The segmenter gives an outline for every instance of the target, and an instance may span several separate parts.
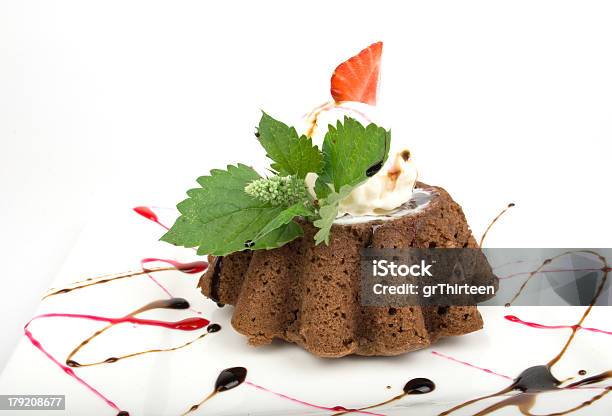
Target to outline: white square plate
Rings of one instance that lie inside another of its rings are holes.
[[[427,349],[394,357],[347,357],[339,359],[320,359],[293,345],[281,342],[258,348],[248,346],[245,338],[233,330],[230,323],[232,307],[220,308],[201,295],[196,285],[199,276],[168,270],[155,276],[176,296],[184,297],[209,320],[222,326],[222,330],[177,351],[143,355],[107,365],[75,369],[76,373],[131,415],[180,415],[211,392],[217,375],[224,368],[242,366],[248,369],[247,382],[229,391],[217,394],[192,415],[314,415],[335,413],[300,403],[305,402],[326,408],[337,406],[359,408],[382,402],[402,393],[403,385],[412,378],[425,377],[435,381],[436,389],[429,394],[408,396],[370,411],[376,414],[393,415],[408,414],[435,415],[464,401],[501,390],[511,382],[500,375],[515,378],[524,368],[545,363],[557,354],[570,333],[569,329],[540,330],[510,322],[503,315],[514,314],[525,320],[555,325],[575,323],[584,311],[583,307],[480,307],[486,328],[475,333],[451,339],[444,339]],[[140,259],[147,257],[172,258],[183,261],[198,260],[193,251],[174,247],[157,241],[163,230],[127,209],[113,209],[99,216],[86,228],[54,284],[56,288],[89,277],[139,268]],[[0,394],[66,394],[66,412],[23,411],[18,414],[113,415],[117,412],[60,369],[23,337],[0,379]],[[37,314],[52,312],[89,314],[119,317],[153,300],[164,298],[166,294],[146,276],[138,276],[51,297],[41,302]],[[106,359],[111,356],[154,348],[169,348],[197,337],[204,329],[194,332],[174,331],[162,328],[122,324],[114,327],[88,345],[78,356],[81,361]],[[580,330],[574,342],[553,373],[558,379],[577,377],[580,369],[592,375],[612,367],[612,336]],[[52,355],[62,363],[71,349],[105,324],[75,319],[54,318],[37,320],[31,326],[32,333]],[[540,394],[533,410],[538,415],[572,408],[603,390],[587,389]],[[611,330],[608,307],[596,307],[585,322],[586,326]],[[190,310],[157,310],[142,314],[143,318],[177,320],[196,315]],[[574,414],[606,415],[612,407],[612,395]],[[474,414],[496,400],[488,400],[458,411],[456,415]],[[169,224],[173,219],[174,210],[159,209],[160,216]],[[448,359],[444,355],[491,370],[497,375]],[[508,407],[493,413],[497,415],[519,414],[516,408]],[[256,384],[278,394],[258,389]]]

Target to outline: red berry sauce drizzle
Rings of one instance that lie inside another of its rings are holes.
[[[591,255],[601,261],[603,276],[589,305],[576,324],[572,325],[546,325],[523,321],[511,314],[504,317],[509,321],[523,324],[533,328],[548,329],[558,329],[562,328],[571,329],[571,333],[559,352],[548,363],[527,368],[518,375],[509,386],[495,393],[469,400],[439,414],[439,416],[444,416],[483,400],[501,396],[514,392],[518,392],[495,403],[478,412],[478,416],[484,416],[506,407],[515,407],[524,415],[532,415],[531,410],[534,406],[538,393],[580,388],[604,381],[612,377],[612,370],[603,372],[563,386],[564,381],[558,380],[551,371],[555,364],[559,362],[569,348],[577,333],[581,329],[610,335],[610,332],[592,328],[586,328],[582,325],[600,296],[607,280],[610,269],[605,258],[598,253],[588,250],[574,250],[576,251],[565,252],[551,258],[544,260],[540,266],[528,274],[528,277],[511,300],[506,306],[510,306],[512,302],[518,298],[531,278],[542,271],[549,264],[561,257],[576,253],[581,253]],[[603,391],[587,400],[569,409],[559,412],[551,413],[547,416],[568,414],[588,406],[601,399],[612,390],[612,386],[600,387]],[[453,358],[437,352],[433,352],[434,354],[504,378],[510,377]],[[585,375],[584,370],[580,370],[579,375]]]
[[[612,331],[608,331],[596,328],[589,327],[585,327],[577,324],[571,325],[548,325],[532,322],[522,320],[516,316],[512,315],[507,315],[503,317],[509,321],[527,326],[532,328],[541,329],[565,329],[580,330],[599,333],[610,335],[612,335]]]
[[[72,367],[88,366],[113,363],[122,359],[153,352],[171,351],[182,348],[205,336],[208,332],[189,342],[180,346],[165,350],[150,350],[107,359],[99,362],[87,364],[80,364],[70,358],[91,340],[112,326],[123,323],[129,323],[140,325],[158,326],[175,330],[190,331],[197,330],[207,326],[209,321],[201,317],[190,318],[175,322],[162,321],[136,318],[135,315],[153,309],[185,309],[189,307],[189,303],[184,299],[178,298],[155,301],[150,303],[123,317],[115,318],[83,314],[49,313],[36,316],[29,321],[24,327],[24,333],[31,343],[68,375],[76,380],[101,399],[112,408],[117,411],[118,416],[129,416],[128,412],[121,410],[118,406],[99,391],[76,374]],[[75,348],[66,360],[66,364],[62,363],[50,354],[34,336],[29,328],[31,323],[36,320],[59,317],[66,318],[83,319],[100,322],[108,322],[108,326],[99,331]]]
[[[169,227],[162,223],[160,221],[157,215],[151,208],[144,206],[140,206],[133,208],[133,211],[145,218],[157,224],[163,228],[169,231]]]

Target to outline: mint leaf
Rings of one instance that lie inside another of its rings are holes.
[[[287,224],[290,224],[293,218],[301,216],[304,217],[314,215],[314,212],[302,202],[299,202],[282,211],[259,232],[254,239],[257,243],[271,232]]]
[[[344,185],[339,192],[333,192],[329,194],[320,207],[319,212],[320,218],[314,221],[314,225],[320,230],[314,236],[316,245],[324,242],[329,245],[329,236],[333,222],[336,218],[338,213],[339,202],[348,196],[355,187],[348,185]]]
[[[333,190],[328,184],[323,181],[321,177],[318,177],[315,182],[314,189],[314,191],[318,199],[325,199]]]
[[[372,123],[365,127],[356,120],[345,116],[343,124],[339,120],[335,127],[330,125],[323,144],[323,169],[320,175],[320,180],[324,183],[332,184],[336,192],[346,185],[353,186],[358,185],[382,167],[388,156],[391,137],[390,132]]]
[[[317,147],[312,145],[312,140],[304,135],[298,136],[297,132],[294,128],[274,119],[264,112],[262,112],[262,117],[259,124],[258,131],[258,139],[267,152],[267,156],[274,162],[270,167],[283,176],[290,175],[294,175],[302,179],[310,172],[317,172],[321,169],[322,155],[320,151]]]
[[[224,255],[249,248],[273,248],[278,247],[302,235],[301,227],[295,223],[283,224],[251,247],[249,246],[261,230],[284,211],[284,207],[271,205],[253,198],[244,192],[245,185],[261,177],[251,168],[241,163],[236,166],[229,165],[226,170],[212,170],[209,176],[204,176],[197,179],[201,187],[187,191],[189,198],[179,203],[177,207],[181,215],[169,231],[160,240],[187,247],[198,247],[198,254]]]
[[[294,222],[290,222],[273,230],[259,239],[255,240],[255,245],[251,248],[252,250],[265,249],[271,249],[280,247],[297,238],[303,236],[303,230],[300,225]]]

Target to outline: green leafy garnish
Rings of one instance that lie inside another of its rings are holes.
[[[179,203],[177,207],[181,215],[172,227],[161,239],[166,242],[187,247],[198,247],[198,254],[224,255],[249,248],[276,248],[302,235],[304,231],[296,224],[292,225],[285,223],[276,228],[277,232],[260,241],[256,241],[257,235],[286,209],[281,206],[274,206],[260,201],[247,195],[244,190],[245,186],[261,177],[251,168],[241,163],[236,166],[229,165],[226,170],[212,170],[210,176],[199,177],[198,182],[202,187],[188,191],[189,198]]]
[[[265,236],[266,236],[271,232],[280,228],[287,224],[290,224],[295,217],[307,217],[315,214],[314,213],[313,209],[305,205],[304,202],[299,202],[282,211],[271,221],[256,235],[255,240],[258,241]]]
[[[273,161],[271,168],[283,176],[288,175],[294,175],[302,179],[310,172],[318,172],[321,167],[322,156],[320,151],[317,147],[312,145],[312,140],[308,137],[303,135],[299,136],[294,128],[274,119],[264,112],[260,121],[258,131],[258,137],[260,142],[267,152],[267,156]]]
[[[331,192],[325,199],[319,209],[319,215],[321,217],[312,223],[320,230],[314,236],[316,245],[324,242],[329,245],[329,236],[333,222],[336,218],[338,214],[338,210],[340,201],[347,197],[354,188],[353,186],[348,185],[344,185],[339,192]]]
[[[290,242],[299,237],[303,236],[303,230],[301,226],[294,222],[288,222],[286,225],[279,227],[257,239],[252,247],[248,248],[252,250],[269,249],[280,247]]]
[[[313,145],[310,138],[298,135],[295,129],[284,124],[263,113],[258,130],[258,139],[273,162],[271,166],[276,174],[267,178],[262,177],[250,167],[242,164],[227,166],[226,170],[212,170],[209,175],[198,178],[199,188],[192,189],[187,192],[188,198],[177,205],[180,215],[169,231],[162,237],[163,241],[186,247],[197,247],[198,254],[210,254],[220,256],[243,250],[274,249],[304,235],[303,231],[296,218],[312,221],[319,230],[315,236],[315,242],[329,244],[332,225],[338,214],[339,203],[349,195],[351,191],[379,169],[387,158],[391,133],[373,124],[365,127],[355,120],[348,117],[334,127],[330,126],[323,144],[323,152]],[[306,191],[304,179],[308,173],[316,173],[318,178],[315,184],[316,197]]]

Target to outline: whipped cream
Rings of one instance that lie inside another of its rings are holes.
[[[418,175],[409,150],[404,148],[393,151],[393,145],[387,162],[379,172],[354,189],[339,205],[338,218],[347,214],[355,216],[372,215],[384,215],[389,214],[396,210],[411,199]],[[354,118],[365,126],[373,122],[380,126],[384,126],[376,107],[360,103],[346,102],[337,106],[324,108],[317,116],[317,123],[313,124],[313,115],[307,118],[302,133],[310,134],[314,144],[322,148],[323,140],[330,124],[335,125],[338,120],[342,121],[347,116]],[[314,186],[317,175],[309,172],[305,180],[309,192],[314,196]]]

